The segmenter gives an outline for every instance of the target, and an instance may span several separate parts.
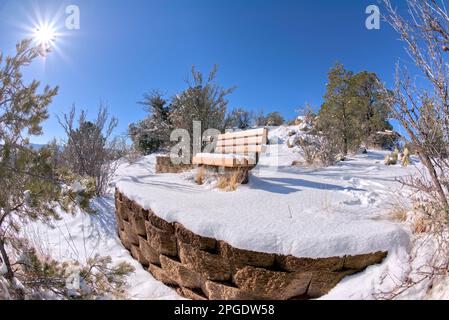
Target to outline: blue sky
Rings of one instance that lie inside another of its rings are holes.
[[[108,104],[111,113],[119,119],[117,134],[125,132],[128,124],[143,118],[146,114],[137,103],[145,92],[151,89],[160,89],[169,96],[184,89],[192,64],[207,73],[215,63],[219,65],[218,81],[225,87],[236,86],[237,90],[229,97],[229,108],[242,107],[253,110],[279,111],[287,118],[294,118],[296,110],[308,103],[318,107],[322,102],[328,70],[337,60],[353,71],[369,70],[377,73],[388,86],[392,85],[397,60],[408,61],[401,42],[391,28],[383,21],[380,30],[365,29],[366,7],[377,0],[299,0],[293,1],[279,0],[88,0],[55,1],[51,0],[0,0],[0,51],[12,54],[16,42],[28,35],[27,28],[31,27],[39,15],[45,20],[55,19],[63,34],[56,39],[58,49],[43,60],[36,61],[26,72],[26,77],[39,79],[45,84],[60,85],[60,93],[50,108],[51,118],[44,124],[45,134],[32,140],[38,144],[62,134],[54,115],[67,111],[74,102],[78,108],[88,109],[92,117],[96,112],[98,104],[102,101]],[[81,30],[64,31],[65,7],[72,4],[78,5],[81,12]]]

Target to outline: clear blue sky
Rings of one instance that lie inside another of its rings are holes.
[[[31,26],[39,13],[45,20],[57,18],[57,27],[63,27],[66,16],[64,12],[66,5],[77,4],[81,11],[81,29],[72,31],[62,30],[63,34],[57,41],[58,49],[45,60],[36,61],[27,71],[26,76],[36,78],[47,84],[60,86],[60,93],[50,108],[51,118],[44,124],[45,135],[32,140],[38,144],[62,135],[54,116],[66,110],[74,103],[80,108],[87,108],[93,116],[100,101],[108,103],[111,113],[120,119],[117,133],[125,132],[128,124],[143,118],[146,114],[137,103],[148,89],[160,89],[169,96],[185,88],[185,81],[193,64],[206,73],[215,64],[219,65],[218,81],[225,87],[236,86],[238,90],[229,97],[229,108],[242,107],[255,110],[262,109],[266,112],[279,111],[287,118],[294,118],[296,109],[308,102],[316,106],[321,105],[328,71],[337,60],[353,71],[369,70],[377,73],[387,85],[392,85],[396,61],[408,59],[397,36],[386,23],[382,22],[380,30],[369,31],[365,27],[365,9],[370,4],[376,4],[376,0],[291,0],[77,0],[65,1],[43,0],[0,0],[0,51],[11,54],[17,41],[27,36],[26,28]]]

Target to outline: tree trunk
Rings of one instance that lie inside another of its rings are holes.
[[[6,279],[11,281],[13,279],[14,275],[9,258],[6,252],[4,240],[2,239],[0,239],[0,251],[2,260],[6,267],[7,271],[8,272],[4,275]]]

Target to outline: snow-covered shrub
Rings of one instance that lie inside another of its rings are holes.
[[[302,137],[298,140],[298,144],[303,153],[304,159],[307,165],[312,166],[316,165],[325,166],[330,166],[336,163],[337,160],[338,150],[334,142],[328,138],[322,135],[306,135],[308,136]]]
[[[109,139],[118,123],[116,118],[109,119],[107,108],[103,106],[100,106],[97,117],[93,122],[87,120],[87,111],[81,111],[76,126],[75,121],[76,110],[74,106],[69,113],[58,119],[67,136],[67,140],[64,146],[62,156],[64,160],[64,166],[68,166],[72,171],[81,176],[87,176],[95,179],[96,195],[103,195],[106,191],[109,182],[115,171],[117,157],[122,156],[122,152],[118,152],[115,147],[120,146]]]

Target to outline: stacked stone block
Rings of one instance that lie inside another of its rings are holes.
[[[130,200],[117,190],[116,195],[116,213],[118,233],[125,248],[159,281],[176,289],[180,295],[193,300],[280,300],[317,298],[326,294],[340,282],[345,276],[362,271],[368,266],[381,262],[388,253],[380,252],[363,255],[317,259],[301,258],[243,250],[235,248],[223,241],[197,235],[178,223],[168,223],[150,210],[146,210],[135,202]]]

